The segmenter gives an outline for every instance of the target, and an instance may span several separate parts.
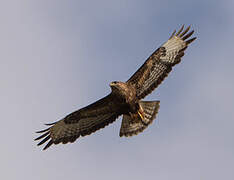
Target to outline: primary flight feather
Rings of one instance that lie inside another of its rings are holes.
[[[34,140],[42,140],[37,144],[39,145],[47,143],[43,150],[44,150],[54,144],[74,142],[78,137],[88,135],[102,128],[115,121],[119,116],[123,115],[119,136],[130,136],[135,135],[144,130],[155,119],[159,109],[159,105],[160,101],[141,101],[141,99],[151,93],[167,76],[172,69],[172,67],[180,62],[188,45],[196,39],[196,37],[190,38],[194,31],[190,31],[190,26],[185,29],[183,25],[178,32],[174,31],[170,38],[149,57],[145,62],[134,74],[128,81],[124,82],[115,81],[110,83],[111,90],[112,90],[110,94],[90,105],[76,111],[68,115],[64,118],[54,123],[48,124],[50,127],[36,133],[44,133]]]

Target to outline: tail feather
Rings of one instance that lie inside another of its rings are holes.
[[[142,108],[143,112],[143,120],[138,114],[137,116],[123,115],[123,118],[120,131],[120,137],[124,136],[128,137],[129,136],[136,135],[141,132],[149,126],[153,121],[155,119],[159,109],[159,105],[160,101],[140,101],[139,104],[141,110]]]

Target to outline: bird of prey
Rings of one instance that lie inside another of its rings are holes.
[[[64,118],[54,123],[48,124],[50,127],[36,133],[44,133],[34,140],[43,139],[37,144],[40,145],[48,141],[43,150],[45,150],[53,144],[57,144],[61,143],[65,144],[69,142],[71,143],[81,136],[86,136],[108,125],[116,120],[119,116],[123,115],[122,122],[119,135],[128,137],[129,136],[136,135],[148,127],[156,117],[159,109],[159,105],[160,101],[142,101],[142,99],[149,94],[167,77],[173,66],[179,63],[188,45],[196,39],[196,37],[188,39],[194,32],[193,30],[189,32],[190,26],[184,30],[184,24],[178,32],[174,31],[170,38],[150,56],[148,58],[140,68],[132,75],[130,79],[125,82],[115,81],[110,83],[111,93],[105,97],[95,102],[68,115]]]

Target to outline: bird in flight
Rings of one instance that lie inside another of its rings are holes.
[[[190,26],[184,30],[184,24],[178,32],[174,31],[169,39],[150,56],[148,58],[140,68],[132,75],[130,79],[125,82],[115,81],[110,83],[111,93],[105,97],[68,115],[64,118],[54,123],[48,124],[49,128],[36,132],[38,133],[44,133],[34,140],[41,140],[37,145],[41,145],[47,142],[43,150],[47,149],[53,144],[57,144],[61,143],[65,144],[69,142],[71,143],[81,136],[86,136],[108,125],[116,120],[119,116],[123,115],[122,122],[119,135],[128,137],[129,136],[136,135],[148,127],[156,117],[159,109],[159,105],[160,101],[142,101],[142,99],[149,94],[167,77],[173,66],[179,63],[188,45],[196,39],[196,37],[190,38],[194,32],[193,30],[189,32]]]

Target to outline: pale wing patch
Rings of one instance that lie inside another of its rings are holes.
[[[164,64],[160,63],[155,63],[152,68],[149,74],[149,77],[146,79],[145,80],[142,84],[137,90],[137,94],[139,98],[142,98],[153,90],[154,89],[151,89],[152,84],[155,83],[160,84],[160,82],[155,81],[157,80],[161,81],[163,79],[159,77],[165,77],[165,75],[163,74],[167,73],[167,71],[168,67]]]
[[[130,78],[130,83],[133,79],[132,83],[135,83],[137,88],[137,95],[139,99],[143,98],[147,95],[151,93],[154,89],[158,87],[159,84],[167,77],[173,66],[179,63],[184,54],[184,52],[188,45],[196,39],[196,37],[189,39],[188,38],[192,35],[194,31],[188,32],[190,28],[190,26],[186,29],[183,31],[184,26],[183,25],[181,29],[180,29],[176,35],[175,34],[175,30],[174,32],[167,42],[166,42],[158,49],[153,53],[139,70],[135,73],[133,77]],[[141,81],[136,82],[136,80],[138,80],[141,79]]]
[[[167,42],[162,45],[162,47],[164,47],[166,51],[166,55],[165,56],[161,56],[160,59],[163,62],[169,63],[173,64],[174,63],[178,60],[180,60],[176,58],[179,52],[186,47],[186,42],[184,41],[180,38],[176,36],[173,36],[172,38],[167,41]]]

